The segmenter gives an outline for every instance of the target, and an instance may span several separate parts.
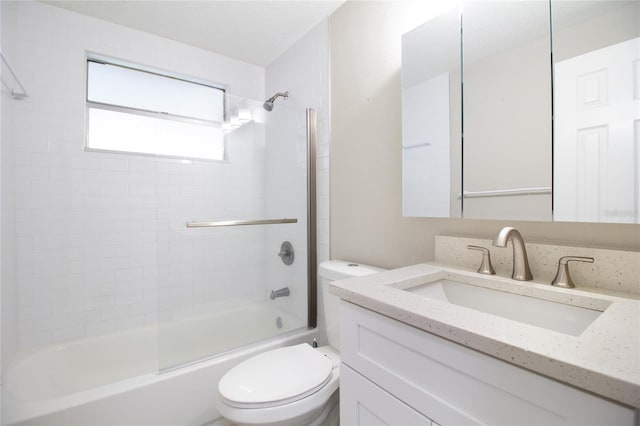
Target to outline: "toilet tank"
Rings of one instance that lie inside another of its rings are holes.
[[[326,328],[329,344],[337,350],[339,350],[339,298],[329,293],[329,284],[331,281],[369,275],[386,270],[382,268],[357,263],[338,260],[331,260],[320,263],[318,270],[319,281],[322,288],[323,306]]]

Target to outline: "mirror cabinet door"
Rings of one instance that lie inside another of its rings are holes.
[[[548,1],[470,1],[464,3],[462,40],[463,64],[463,217],[478,219],[551,220],[552,210],[551,181],[551,106],[551,48]]]
[[[458,196],[461,186],[461,120],[460,11],[456,8],[425,23],[402,37],[402,159],[403,163],[402,178],[402,210],[404,216],[441,217],[461,217],[461,204]]]
[[[636,0],[564,0],[490,1],[462,1],[462,8],[440,15],[402,37],[403,175],[403,216],[586,222],[640,223],[640,2]]]
[[[640,223],[638,203],[640,199],[640,73],[640,1],[558,1],[554,0],[552,4],[554,79],[554,221]]]

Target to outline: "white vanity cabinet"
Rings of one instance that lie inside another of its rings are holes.
[[[341,424],[346,425],[487,425],[637,425],[636,410],[613,402],[518,367],[350,303],[341,301]]]
[[[347,366],[343,363],[341,367],[341,387],[347,390],[341,392],[340,398],[341,410],[341,425],[364,425],[371,426],[394,425],[431,425],[432,421],[426,416],[412,408]]]

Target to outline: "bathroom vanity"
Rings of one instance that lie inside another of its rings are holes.
[[[360,278],[334,282],[331,291],[343,299],[341,309],[341,418],[343,424],[416,424],[439,425],[486,424],[637,425],[640,402],[640,300],[573,289],[559,289],[537,282],[518,282],[506,278],[482,275],[468,270],[429,264],[421,264]]]

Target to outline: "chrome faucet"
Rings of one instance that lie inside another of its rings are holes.
[[[574,288],[575,284],[573,281],[569,272],[569,262],[576,261],[594,263],[594,257],[570,256],[564,256],[559,259],[558,269],[556,275],[551,284],[554,286],[565,288]]]
[[[290,295],[290,291],[288,287],[286,287],[276,290],[272,290],[270,295],[270,299],[273,300],[280,297],[288,296]]]
[[[502,247],[506,247],[509,240],[512,240],[513,250],[513,266],[512,279],[523,281],[528,281],[533,280],[533,276],[530,270],[525,245],[522,236],[518,230],[512,227],[503,227],[493,240],[493,246]]]

